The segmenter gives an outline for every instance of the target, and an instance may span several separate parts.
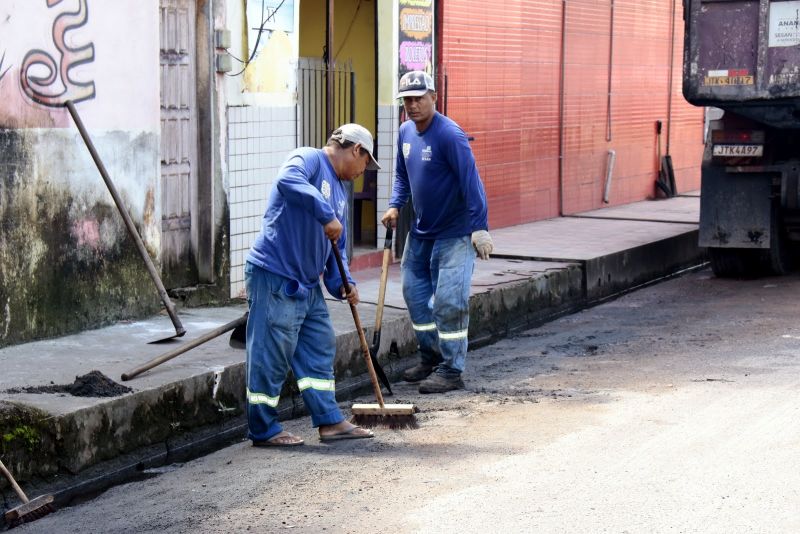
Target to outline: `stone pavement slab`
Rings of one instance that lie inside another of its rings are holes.
[[[697,225],[689,224],[667,224],[655,222],[589,218],[565,217],[499,229],[492,232],[494,243],[494,255],[498,257],[553,261],[584,261],[646,245],[653,242],[668,239],[697,230]]]
[[[646,202],[639,202],[632,204],[598,209],[580,213],[570,217],[612,219],[645,221],[699,224],[699,196],[679,196],[668,199]]]

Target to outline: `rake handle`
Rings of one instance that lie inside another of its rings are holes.
[[[376,373],[371,360],[369,348],[360,320],[356,306],[351,303],[349,303],[354,322],[358,333],[362,351],[378,403],[382,409],[385,406],[384,401]],[[342,257],[335,240],[331,239],[333,251],[346,294],[350,294],[350,286],[346,277]]]

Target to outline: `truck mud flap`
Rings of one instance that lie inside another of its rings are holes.
[[[772,179],[770,174],[738,173],[727,173],[725,167],[718,167],[705,164],[702,171],[700,224],[699,233],[699,245],[703,247],[769,249],[771,241]]]

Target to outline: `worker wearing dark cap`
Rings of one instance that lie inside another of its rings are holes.
[[[411,195],[414,213],[411,230],[405,244],[401,267],[403,293],[419,345],[420,362],[403,374],[404,379],[411,382],[420,381],[420,393],[438,393],[464,388],[462,373],[465,367],[469,316],[469,295],[475,255],[487,261],[492,250],[492,241],[488,231],[486,194],[467,137],[457,123],[435,111],[436,93],[432,77],[421,70],[403,74],[399,82],[399,94],[409,120],[402,124],[399,131],[395,177],[389,208],[382,217],[383,225],[394,226],[399,212]]]

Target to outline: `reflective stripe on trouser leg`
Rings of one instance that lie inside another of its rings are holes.
[[[306,317],[301,326],[295,354],[291,361],[291,366],[306,406],[311,415],[313,427],[336,424],[344,420],[335,398],[335,384],[333,372],[333,363],[336,353],[336,338],[321,288],[317,286],[309,295],[309,306]]]
[[[279,396],[272,397],[262,393],[253,392],[248,389],[246,390],[247,402],[250,404],[264,404],[273,408],[276,408],[279,402]]]
[[[247,353],[246,362],[248,437],[256,442],[266,440],[283,431],[278,419],[277,408],[281,391],[289,368],[289,360],[295,350],[301,317],[304,313],[297,301],[287,298],[281,289],[284,278],[248,263],[245,267],[245,280],[247,289],[249,308],[246,343]],[[268,313],[268,310],[279,310],[279,313]]]
[[[318,379],[316,378],[303,377],[297,380],[298,389],[302,392],[307,389],[314,389],[320,391],[330,391],[335,392],[335,380]]]
[[[406,239],[401,266],[401,275],[403,295],[407,306],[417,340],[419,344],[422,362],[432,365],[437,365],[436,355],[439,351],[439,342],[432,310],[433,285],[431,280],[430,263],[430,257],[433,241],[415,239],[410,233]]]
[[[437,371],[444,374],[464,372],[468,341],[469,309],[469,294],[475,254],[472,248],[469,235],[461,238],[437,240],[433,246],[431,257],[431,269],[435,292],[432,311],[438,330],[438,336],[443,362]]]

